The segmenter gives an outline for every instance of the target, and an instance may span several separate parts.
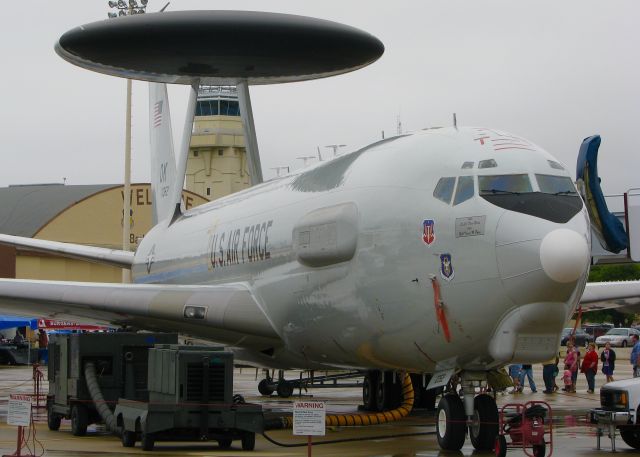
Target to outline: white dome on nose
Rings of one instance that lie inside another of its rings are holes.
[[[543,239],[540,246],[540,259],[543,270],[550,279],[560,283],[567,283],[575,281],[583,275],[587,269],[590,261],[590,252],[586,238],[573,230],[565,229],[557,229],[547,234]]]

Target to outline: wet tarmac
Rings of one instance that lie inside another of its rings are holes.
[[[216,443],[180,443],[158,442],[153,452],[142,451],[139,445],[135,448],[123,448],[119,439],[110,435],[101,427],[91,426],[86,437],[75,437],[71,434],[69,421],[63,421],[59,432],[48,431],[44,410],[36,417],[35,440],[29,439],[30,451],[23,447],[22,454],[54,456],[148,455],[175,456],[202,456],[206,455],[227,456],[296,456],[307,455],[306,438],[292,435],[291,430],[266,432],[272,443],[262,436],[256,436],[256,449],[252,452],[241,451],[240,442],[235,440],[230,450],[219,449]],[[326,436],[314,438],[313,456],[490,456],[494,453],[475,451],[468,439],[460,453],[440,451],[436,439],[433,413],[421,411],[396,423],[365,427],[332,427],[327,429]],[[595,428],[587,422],[587,411],[599,405],[598,388],[594,394],[588,394],[584,374],[578,377],[577,394],[558,393],[548,395],[543,393],[542,367],[534,364],[534,372],[538,393],[533,393],[527,385],[521,394],[502,393],[497,396],[498,405],[535,400],[547,401],[553,410],[553,456],[586,456],[609,455],[610,441],[605,436],[602,441],[603,450],[596,450]],[[32,372],[31,367],[0,367],[0,454],[12,454],[16,449],[17,427],[6,425],[7,400],[9,393],[33,393]],[[275,395],[268,398],[258,395],[255,369],[236,369],[234,392],[242,394],[248,402],[260,402],[266,411],[290,413],[292,399],[281,399]],[[361,400],[361,390],[357,388],[340,388],[336,389],[316,389],[302,394],[306,397],[326,401],[328,412],[356,412]],[[629,349],[619,349],[615,379],[631,378],[631,366],[627,364]],[[616,443],[619,454],[636,454],[640,452],[629,447],[618,437]],[[525,455],[521,448],[509,450],[507,455]],[[596,379],[597,387],[605,381],[601,372]],[[287,378],[297,378],[297,373],[287,373]],[[343,441],[331,444],[320,444],[324,441]],[[48,388],[46,378],[42,387]]]

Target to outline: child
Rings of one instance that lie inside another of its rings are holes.
[[[513,384],[514,388],[512,393],[522,392],[522,388],[520,385],[520,377],[521,373],[522,365],[518,364],[514,364],[509,366],[509,374],[512,379]]]
[[[572,383],[573,385],[572,376],[572,371],[569,369],[565,369],[563,374],[563,378],[564,386],[563,391],[570,392],[572,391]]]

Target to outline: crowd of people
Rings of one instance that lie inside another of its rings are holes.
[[[547,361],[543,364],[543,378],[545,386],[544,393],[551,394],[561,389],[556,382],[558,375],[562,374],[562,392],[576,392],[576,384],[578,377],[578,373],[583,373],[586,379],[589,393],[595,393],[595,379],[599,366],[606,378],[606,382],[612,382],[616,361],[616,353],[607,342],[599,355],[594,342],[589,343],[585,355],[581,357],[580,351],[570,340],[567,344],[566,354],[561,362],[560,352],[554,359]],[[538,392],[533,377],[532,364],[514,365],[509,366],[509,374],[512,379],[514,387],[513,393],[522,393],[527,381],[531,392]],[[637,335],[632,335],[632,349],[630,357],[634,377],[640,377],[640,345]]]

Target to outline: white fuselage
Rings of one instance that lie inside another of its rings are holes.
[[[278,347],[249,347],[263,362],[302,367],[333,366],[391,369],[431,372],[447,366],[483,370],[515,360],[538,361],[554,356],[560,333],[583,291],[588,271],[589,222],[583,205],[565,210],[563,195],[547,195],[539,202],[541,176],[570,177],[547,152],[524,140],[502,132],[472,128],[428,130],[387,140],[290,176],[271,181],[189,211],[172,224],[160,223],[141,241],[132,270],[137,283],[207,284],[246,283],[282,342]],[[524,175],[531,183],[532,204],[517,195],[496,196],[500,206],[479,195],[479,175]],[[472,183],[471,195],[455,205],[456,191],[449,202],[433,197],[440,178],[451,178],[463,196],[462,183]],[[438,319],[434,297],[434,281],[438,282],[445,319]],[[552,217],[545,219],[547,201],[556,206]],[[220,341],[242,347],[242,339]],[[486,167],[493,158],[496,167],[478,168],[481,160]],[[447,325],[451,336],[447,340],[443,326]],[[198,335],[216,339],[215,333]]]

